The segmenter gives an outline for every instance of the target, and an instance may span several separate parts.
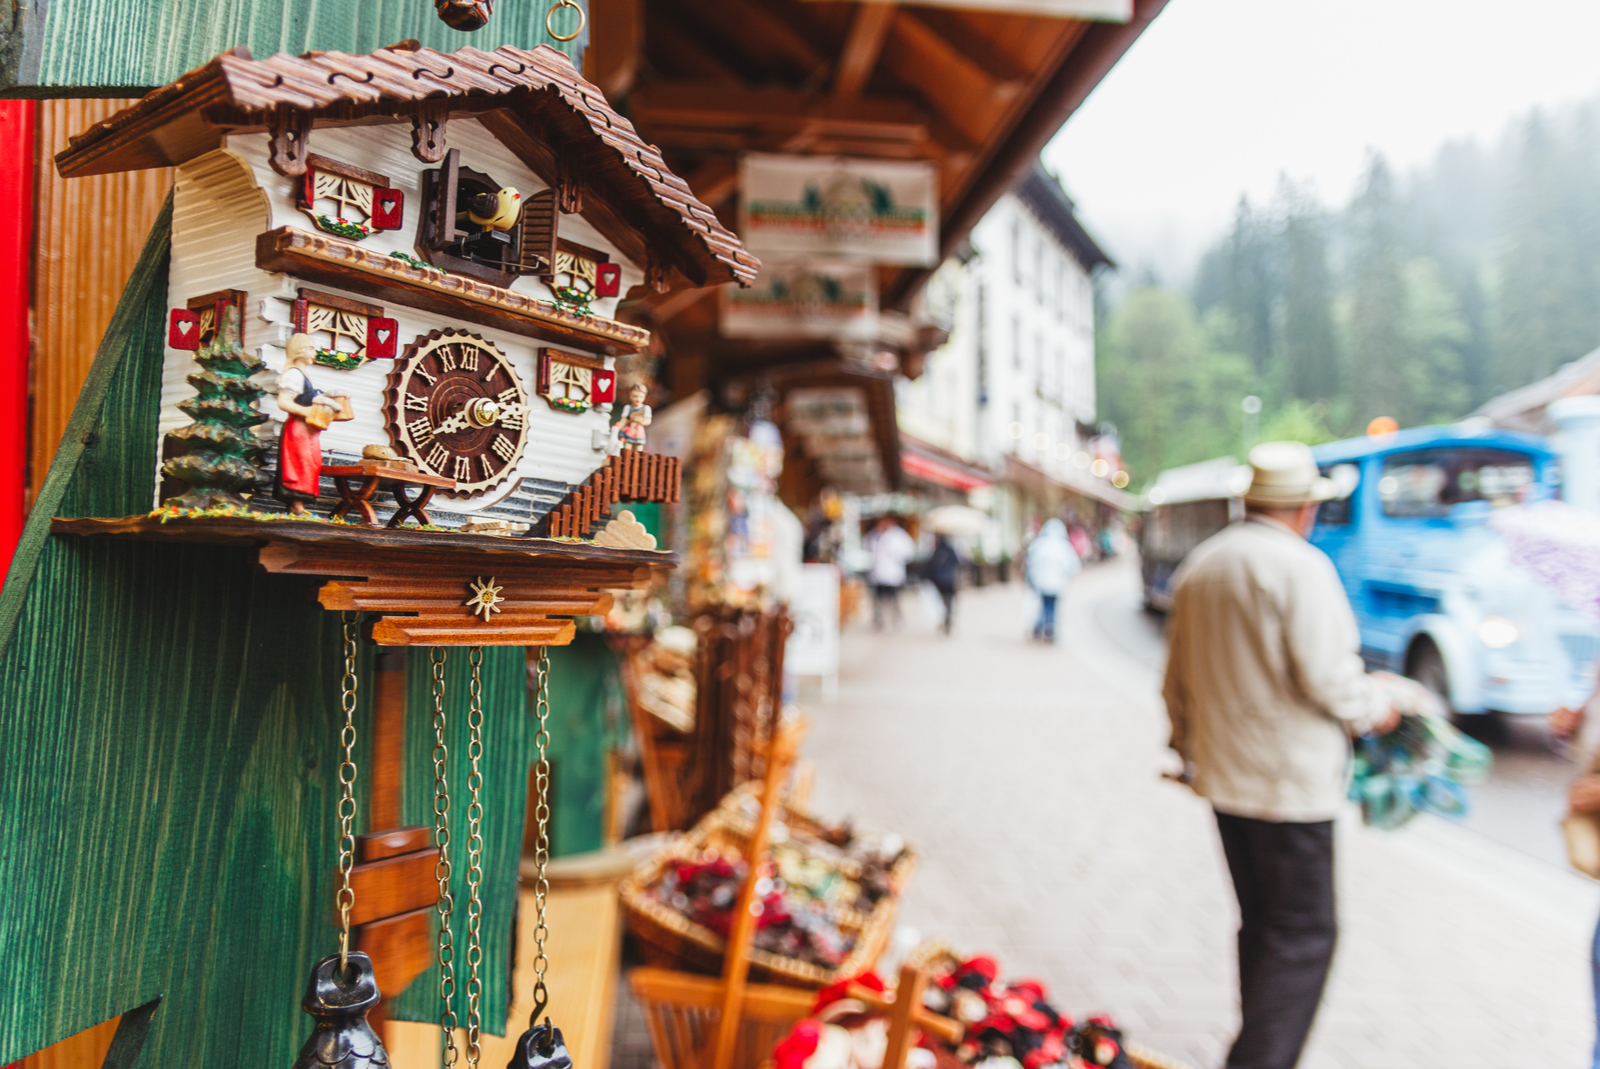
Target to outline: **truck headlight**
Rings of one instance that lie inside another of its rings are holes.
[[[1479,625],[1477,632],[1480,641],[1486,646],[1492,649],[1503,649],[1514,643],[1518,637],[1518,629],[1510,620],[1498,615],[1484,616]]]

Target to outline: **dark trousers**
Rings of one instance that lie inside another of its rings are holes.
[[[943,633],[947,635],[951,633],[953,622],[953,607],[957,589],[953,586],[940,585],[936,583],[934,585],[943,605],[944,614],[941,626]]]
[[[1243,1023],[1227,1059],[1226,1069],[1291,1069],[1297,1063],[1320,1001],[1335,946],[1336,930],[1333,876],[1333,822],[1303,823],[1273,822],[1217,813],[1217,824],[1242,916],[1237,945]]]
[[[900,626],[903,622],[899,597],[902,586],[885,584],[874,584],[874,626],[880,628],[884,626],[885,618],[885,606],[892,610],[896,627]]]

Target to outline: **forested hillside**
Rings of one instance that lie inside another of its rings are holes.
[[[1416,173],[1398,174],[1376,153],[1349,203],[1333,208],[1285,179],[1269,205],[1240,200],[1231,230],[1205,254],[1188,293],[1145,279],[1103,318],[1098,349],[1101,417],[1116,422],[1137,487],[1166,467],[1242,450],[1242,397],[1261,396],[1260,438],[1293,437],[1313,442],[1358,433],[1377,415],[1393,416],[1404,426],[1458,419],[1495,394],[1537,379],[1600,346],[1600,100],[1558,111],[1535,111],[1512,123],[1497,143],[1451,142]]]

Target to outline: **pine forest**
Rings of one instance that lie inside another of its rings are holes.
[[[1257,439],[1293,438],[1314,443],[1359,434],[1375,416],[1392,416],[1402,427],[1454,421],[1500,393],[1544,377],[1600,346],[1600,103],[1600,97],[1582,106],[1529,112],[1510,124],[1496,143],[1448,141],[1425,166],[1403,174],[1374,152],[1349,202],[1335,208],[1285,177],[1269,203],[1238,202],[1231,229],[1204,254],[1186,291],[1143,273],[1100,321],[1099,386],[1103,417],[1115,422],[1137,488],[1168,467],[1240,452],[1252,428]],[[1258,426],[1246,429],[1241,400],[1251,394],[1263,399]]]

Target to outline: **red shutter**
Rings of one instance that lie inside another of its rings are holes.
[[[621,272],[620,265],[615,263],[602,263],[597,265],[595,292],[597,297],[613,297],[618,296],[620,289],[620,280]]]
[[[168,344],[172,349],[195,351],[200,348],[200,315],[192,310],[175,308],[170,311]]]
[[[368,359],[392,359],[396,356],[398,327],[396,320],[391,318],[374,318],[367,319],[367,337],[365,354]]]
[[[614,371],[610,369],[595,369],[592,373],[591,403],[596,404],[614,403],[615,396],[616,376]]]
[[[378,188],[373,190],[372,211],[370,218],[372,228],[376,230],[397,230],[403,228],[404,196],[403,191],[393,188]]]

